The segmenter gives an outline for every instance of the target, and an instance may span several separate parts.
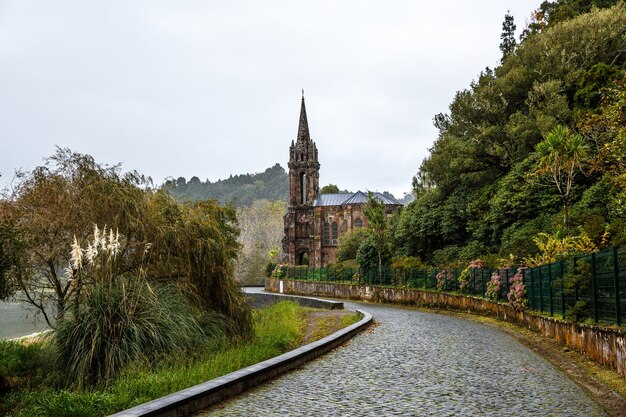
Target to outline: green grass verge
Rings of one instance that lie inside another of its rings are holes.
[[[124,372],[108,389],[78,391],[49,389],[44,381],[35,385],[26,375],[14,377],[22,389],[0,396],[0,416],[4,413],[10,416],[97,416],[108,415],[206,381],[286,352],[299,345],[302,339],[307,310],[291,302],[283,302],[255,312],[255,335],[253,341],[224,341],[208,344],[191,355],[175,358],[164,358],[156,365],[137,364]],[[34,344],[27,348],[27,354],[20,354],[20,348],[4,342],[0,346],[0,371],[3,365],[3,358],[10,362],[12,368],[28,370],[30,358],[44,356],[32,352],[47,349],[45,344]]]
[[[310,341],[315,341],[327,336],[341,329],[349,326],[357,322],[362,318],[356,312],[355,314],[337,315],[333,315],[317,317],[315,319],[314,329],[312,333]]]

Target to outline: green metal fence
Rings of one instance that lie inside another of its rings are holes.
[[[471,295],[484,297],[493,274],[501,275],[502,283],[499,295],[500,300],[506,300],[510,287],[510,281],[518,272],[522,274],[529,309],[553,316],[619,325],[626,321],[626,247],[622,248],[613,248],[599,252],[532,268],[522,269],[469,269],[468,286],[463,292]],[[283,272],[287,279],[331,282],[432,290],[437,289],[437,276],[443,270],[431,269],[409,269],[377,268],[369,270],[334,267],[318,268],[309,268],[305,266],[287,267]],[[442,272],[449,278],[443,287],[444,291],[459,291],[459,277],[463,270],[455,269]]]

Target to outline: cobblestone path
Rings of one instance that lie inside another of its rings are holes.
[[[433,314],[392,306],[346,302],[346,307],[363,309],[372,313],[378,325],[362,333],[343,346],[304,366],[222,405],[204,412],[202,416],[492,416],[604,416],[603,411],[575,384],[546,361],[507,335],[482,324],[442,315]]]

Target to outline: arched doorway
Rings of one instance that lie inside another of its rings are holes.
[[[308,266],[309,264],[308,250],[307,249],[303,249],[298,252],[297,260],[297,264],[299,265],[303,265]]]

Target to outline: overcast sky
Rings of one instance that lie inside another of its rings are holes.
[[[120,162],[124,171],[134,169],[153,178],[158,185],[169,176],[215,180],[237,174],[260,172],[278,162],[286,169],[289,143],[296,138],[301,92],[304,88],[311,136],[317,144],[321,166],[320,185],[332,183],[351,190],[387,190],[399,197],[410,189],[411,179],[437,136],[431,117],[447,108],[457,90],[466,88],[484,67],[497,65],[502,21],[508,9],[515,17],[519,33],[540,1],[481,1],[441,0],[432,2],[341,0],[303,1],[52,1],[0,0],[0,185],[7,185],[16,169],[34,169],[59,146],[94,156],[97,161],[110,164]]]

